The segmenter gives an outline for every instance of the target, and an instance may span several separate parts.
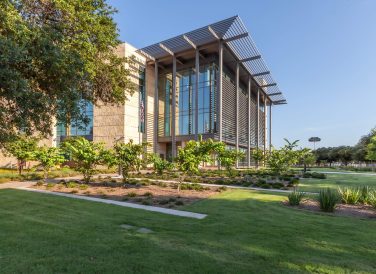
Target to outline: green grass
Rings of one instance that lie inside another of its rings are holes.
[[[360,187],[366,185],[376,189],[376,176],[357,174],[326,174],[328,178],[324,179],[311,179],[313,178],[306,179],[300,179],[299,190],[302,191],[317,192],[323,188],[333,188],[337,189],[339,187]]]
[[[282,206],[281,201],[287,198],[282,195],[274,195],[240,190],[223,192],[209,199],[198,202],[184,208],[196,212],[207,213],[208,217],[202,220],[191,219],[98,203],[8,189],[0,191],[0,222],[1,226],[0,239],[0,268],[2,273],[62,273],[236,273],[347,273],[351,272],[364,273],[376,273],[375,249],[376,235],[376,221],[345,217],[334,217],[302,211]],[[141,234],[120,228],[121,223],[151,229],[155,233]]]

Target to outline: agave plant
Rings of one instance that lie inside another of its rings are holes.
[[[337,191],[329,188],[324,189],[320,190],[318,197],[318,200],[320,205],[320,209],[325,212],[333,212],[336,206],[336,205],[339,201],[339,196]]]
[[[340,196],[343,203],[348,204],[354,204],[358,203],[361,199],[362,197],[362,193],[360,189],[359,188],[355,188],[346,187],[342,188],[338,188],[338,192]]]

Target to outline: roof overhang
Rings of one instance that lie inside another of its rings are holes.
[[[218,41],[222,41],[232,53],[235,57],[237,62],[239,62],[246,71],[249,77],[252,77],[257,84],[270,99],[274,105],[286,104],[287,102],[271,74],[265,62],[251,37],[239,16],[235,16],[186,33],[140,49],[138,52],[143,55],[149,60],[153,61],[164,59],[173,55],[177,56],[184,52],[191,51],[196,49],[200,50],[211,46]]]

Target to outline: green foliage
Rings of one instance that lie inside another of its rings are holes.
[[[304,166],[304,172],[308,171],[307,170],[307,166],[313,165],[316,161],[316,158],[314,154],[312,153],[311,149],[305,148],[304,149],[300,149],[297,153],[298,153],[298,163]]]
[[[221,166],[225,167],[227,171],[229,176],[233,176],[233,168],[236,163],[236,161],[244,157],[244,153],[241,152],[234,149],[227,149],[224,143],[219,143],[215,149],[215,151],[217,154],[217,160],[220,162]]]
[[[182,183],[180,187],[182,191],[183,190],[188,190],[203,191],[207,189],[208,188],[206,188],[199,184],[195,183],[190,184],[186,183]]]
[[[66,184],[67,189],[68,188],[76,188],[78,185],[76,182],[72,181],[68,182]]]
[[[16,139],[10,142],[7,142],[4,147],[5,149],[4,151],[6,155],[10,155],[16,158],[18,162],[18,170],[20,175],[21,175],[25,162],[29,160],[33,160],[34,156],[34,154],[35,150],[36,152],[38,139],[33,137],[28,137],[25,135],[18,135]]]
[[[368,204],[375,208],[376,210],[376,190],[372,190],[374,191],[369,192],[368,196],[367,203]]]
[[[265,159],[265,155],[263,150],[258,148],[257,148],[253,150],[252,149],[252,153],[251,155],[253,159],[254,159],[256,163],[256,167],[258,168],[261,162],[262,163]]]
[[[305,172],[303,175],[304,178],[308,178],[321,179],[325,179],[327,178],[326,174],[322,173],[314,172]]]
[[[174,168],[174,164],[166,160],[161,158],[159,155],[155,154],[151,156],[151,161],[153,164],[154,170],[160,175],[162,175],[164,171],[170,171]]]
[[[134,171],[139,171],[142,165],[145,164],[145,160],[149,157],[142,157],[145,153],[145,149],[147,145],[146,143],[140,144],[134,144],[132,139],[127,143],[123,143],[119,142],[115,144],[113,150],[114,156],[114,160],[113,164],[118,164],[120,168],[122,173],[123,182],[126,182],[129,177],[129,172]]]
[[[374,136],[370,139],[370,143],[367,146],[367,150],[366,159],[368,160],[375,161],[376,159],[376,136]]]
[[[134,192],[130,192],[126,195],[129,197],[135,197],[138,195]]]
[[[344,188],[339,187],[338,190],[338,192],[340,196],[342,202],[346,204],[356,204],[360,201],[362,197],[362,193],[360,189],[358,188],[342,187]]]
[[[130,61],[117,56],[115,49],[119,44],[117,27],[112,17],[116,11],[103,0],[72,1],[68,0],[49,1],[3,0],[0,4],[0,81],[1,85],[0,102],[0,147],[6,142],[14,139],[20,130],[30,136],[35,132],[40,132],[45,136],[52,133],[53,120],[56,116],[64,125],[76,120],[86,121],[86,115],[82,115],[77,102],[81,97],[94,103],[99,100],[112,103],[122,103],[135,89],[130,77],[130,70],[123,64]],[[65,106],[59,109],[59,105]]]
[[[298,162],[299,158],[299,152],[293,149],[297,148],[298,140],[291,142],[286,139],[285,140],[286,143],[285,146],[278,150],[273,148],[272,149],[267,155],[266,160],[266,162],[268,166],[272,171],[273,172],[277,174],[282,174],[288,172],[290,168]]]
[[[76,137],[74,138],[70,138],[64,141],[61,146],[64,152],[69,155],[71,159],[74,163],[73,169],[79,172],[83,175],[85,183],[89,183],[92,176],[95,172],[98,165],[102,165],[106,164],[111,158],[108,150],[105,149],[103,143],[95,143],[88,140],[82,137]]]
[[[304,192],[300,192],[296,190],[292,191],[294,192],[289,193],[288,198],[289,204],[293,206],[298,206],[302,200],[305,196],[305,194]]]
[[[363,204],[368,204],[369,202],[370,197],[371,193],[375,191],[376,190],[374,190],[368,186],[363,186],[360,188],[361,194],[361,196],[359,201]]]
[[[44,175],[44,179],[47,180],[48,176],[48,174],[52,168],[64,162],[65,158],[61,149],[55,147],[51,147],[43,146],[44,147],[40,147],[35,151],[34,155],[34,159],[39,162],[39,166],[43,169]]]
[[[330,188],[325,188],[327,189],[321,189],[318,196],[319,206],[320,204],[320,209],[325,212],[333,212],[336,206],[340,199],[337,191]]]

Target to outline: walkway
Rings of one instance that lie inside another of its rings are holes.
[[[138,209],[162,213],[165,214],[198,219],[203,219],[208,215],[203,214],[185,211],[170,209],[158,207],[142,205],[127,202],[123,202],[105,199],[83,196],[71,194],[61,193],[35,189],[24,187],[17,187],[16,189],[47,194],[65,197],[84,200],[103,203]]]
[[[334,172],[330,171],[321,171],[318,173],[331,174],[352,175],[359,175],[372,176],[376,176],[376,173],[372,173],[358,172],[343,172],[337,171],[339,172],[333,171]]]

